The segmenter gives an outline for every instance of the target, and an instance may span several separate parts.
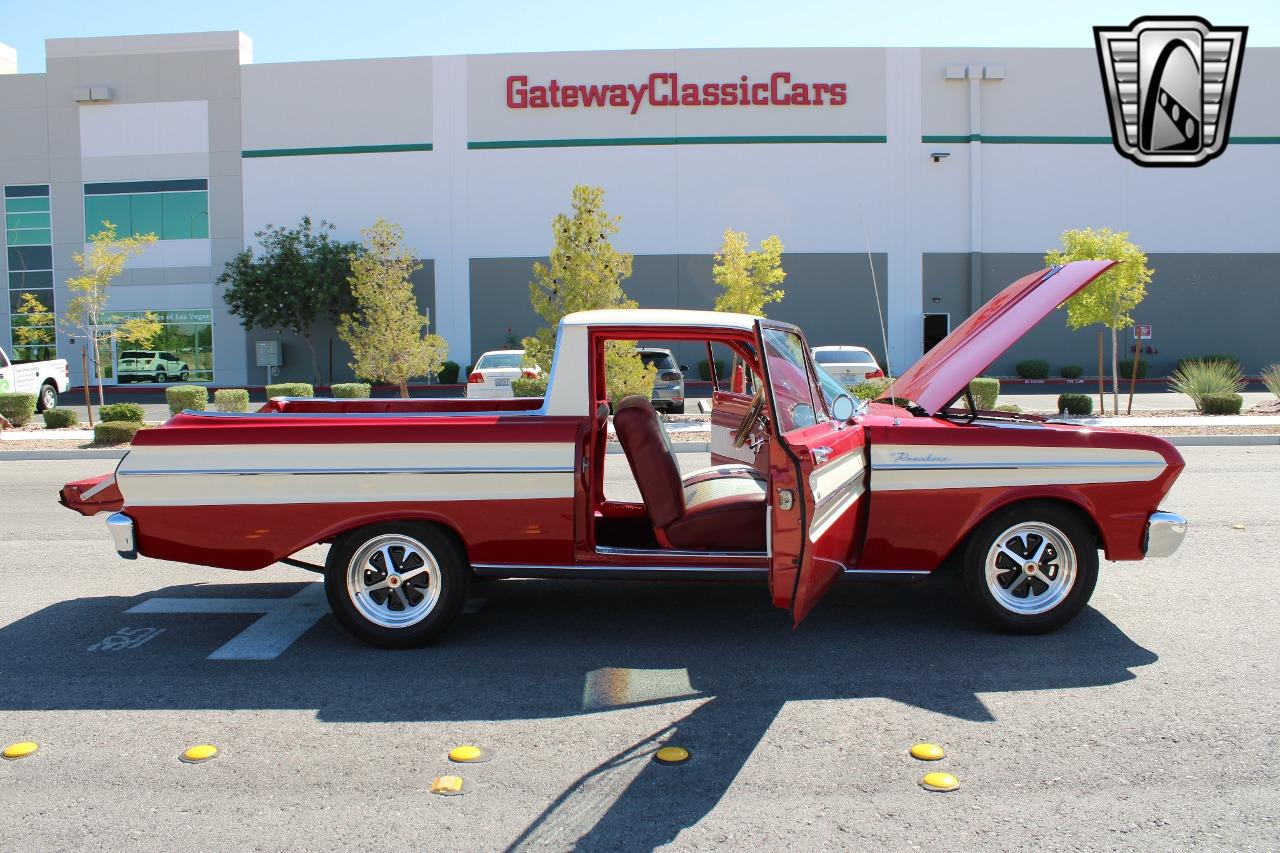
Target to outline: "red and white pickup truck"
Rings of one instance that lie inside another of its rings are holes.
[[[1036,272],[1009,286],[894,382],[886,398],[866,406],[824,392],[802,333],[788,324],[746,315],[678,310],[591,311],[563,318],[546,399],[472,400],[273,400],[257,413],[182,412],[157,429],[140,432],[114,474],[65,485],[60,500],[82,514],[111,513],[107,523],[119,553],[243,570],[263,568],[315,543],[331,543],[324,572],[329,603],[341,623],[362,639],[385,646],[412,646],[440,634],[460,612],[472,577],[725,578],[766,580],[774,603],[801,621],[838,579],[917,580],[954,563],[979,614],[996,627],[1013,632],[1049,631],[1076,616],[1092,594],[1101,550],[1113,561],[1170,555],[1184,536],[1186,521],[1159,508],[1185,463],[1175,448],[1160,438],[991,412],[951,406],[967,394],[968,382],[1044,316],[1112,265],[1092,260]],[[732,429],[731,448],[742,460],[682,476],[666,433],[647,399],[631,397],[618,404],[613,426],[636,479],[643,502],[609,500],[603,489],[608,426],[603,354],[607,340],[702,340],[728,347],[745,367],[753,393],[715,392],[712,423]]]

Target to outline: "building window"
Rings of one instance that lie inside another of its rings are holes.
[[[103,222],[108,221],[117,226],[117,236],[137,236],[152,233],[162,240],[207,239],[209,235],[208,216],[208,183],[206,179],[89,183],[84,188],[85,222],[85,241],[103,229]]]
[[[4,187],[5,238],[8,269],[7,294],[11,325],[9,354],[13,364],[56,359],[56,308],[53,288],[50,193],[48,185],[16,185]]]
[[[145,349],[125,341],[115,341],[114,374],[117,383],[194,382],[213,382],[213,366],[212,311],[207,309],[190,310],[162,310],[149,312],[161,323],[161,331]],[[116,325],[129,319],[143,317],[148,311],[112,311],[107,318],[108,325]]]

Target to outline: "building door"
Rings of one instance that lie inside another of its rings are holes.
[[[925,314],[923,318],[923,352],[928,352],[945,338],[950,331],[950,325],[949,314],[945,313]]]

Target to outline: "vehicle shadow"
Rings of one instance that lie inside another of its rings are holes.
[[[449,634],[431,647],[399,653],[373,648],[352,639],[327,615],[281,656],[269,661],[207,660],[208,655],[258,618],[251,614],[124,614],[147,597],[81,598],[56,604],[0,629],[0,653],[5,679],[0,710],[92,709],[314,709],[320,721],[371,722],[538,719],[691,698],[704,700],[671,731],[656,732],[578,780],[529,827],[514,846],[543,846],[552,838],[578,849],[651,848],[670,841],[715,806],[787,701],[882,697],[970,721],[992,720],[980,693],[1098,687],[1135,678],[1133,670],[1158,659],[1092,608],[1051,636],[1012,637],[991,633],[974,623],[956,585],[943,578],[914,586],[842,585],[794,632],[786,614],[771,607],[761,585],[504,581],[473,586],[478,612],[461,617]],[[284,597],[300,591],[301,584],[181,585],[157,591],[159,597]],[[667,740],[689,748],[696,758],[677,771],[691,776],[675,797],[650,755]],[[100,642],[121,627],[164,628],[164,633],[133,648],[105,651]],[[574,804],[595,789],[612,791],[598,810]]]

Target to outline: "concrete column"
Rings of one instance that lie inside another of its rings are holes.
[[[888,166],[901,188],[901,197],[884,209],[885,218],[893,220],[885,250],[887,254],[887,282],[880,282],[887,290],[886,318],[890,367],[899,374],[921,357],[922,351],[922,318],[923,314],[922,265],[923,260],[919,213],[921,202],[922,167],[925,160],[922,145],[921,51],[915,48],[886,49],[886,110]]]
[[[970,65],[965,69],[968,81],[969,109],[970,212],[969,309],[970,313],[976,312],[983,303],[982,272],[981,258],[982,248],[982,153],[981,130],[981,83],[984,69],[981,65]]]
[[[469,270],[470,248],[466,240],[467,194],[467,89],[466,56],[433,58],[432,91],[433,126],[432,153],[436,191],[432,200],[433,208],[432,222],[442,248],[435,259],[435,315],[432,319],[433,330],[444,337],[449,345],[449,358],[464,367],[472,361]]]

